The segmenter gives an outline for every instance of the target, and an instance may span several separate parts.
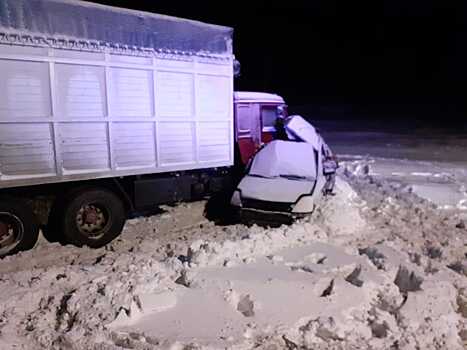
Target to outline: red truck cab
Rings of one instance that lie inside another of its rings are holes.
[[[246,164],[256,151],[262,144],[270,142],[274,137],[276,131],[275,126],[278,117],[286,117],[287,107],[283,98],[279,95],[268,93],[239,91],[234,93],[235,137],[238,144],[243,164]]]

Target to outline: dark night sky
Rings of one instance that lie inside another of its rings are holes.
[[[467,6],[465,1],[438,0],[336,1],[332,0],[308,1],[252,1],[246,2],[214,1],[140,0],[126,1],[96,0],[95,2],[194,19],[234,27],[235,31],[234,45],[236,56],[242,64],[242,75],[236,82],[237,89],[277,92],[285,97],[291,107],[303,105],[322,106],[349,106],[356,113],[368,112],[368,115],[397,115],[401,118],[414,117],[432,121],[443,117],[467,124],[466,94],[463,90],[467,79]]]

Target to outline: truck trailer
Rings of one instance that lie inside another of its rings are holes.
[[[119,235],[128,216],[164,204],[198,199],[231,185],[234,177],[259,147],[273,138],[275,118],[287,109],[284,100],[279,95],[253,92],[234,92],[234,74],[236,63],[232,48],[233,29],[184,19],[72,0],[0,0],[0,257],[31,248],[37,243],[40,227],[47,239],[77,246],[102,247]]]

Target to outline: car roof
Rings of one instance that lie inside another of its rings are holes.
[[[285,103],[284,99],[280,96],[276,94],[270,93],[260,92],[238,91],[234,93],[234,97],[235,101],[244,102],[265,102],[283,104]]]

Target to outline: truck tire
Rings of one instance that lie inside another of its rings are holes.
[[[86,245],[92,248],[98,248],[107,244],[117,237],[122,231],[126,218],[126,212],[122,200],[114,193],[109,190],[100,188],[87,188],[70,194],[63,208],[63,214],[60,227],[65,241],[79,247]]]
[[[32,249],[35,245],[38,239],[39,229],[35,216],[31,208],[27,202],[18,198],[8,197],[2,197],[0,200],[0,257],[17,253],[17,252]]]
[[[63,217],[63,210],[65,202],[63,197],[57,197],[54,202],[50,210],[47,221],[47,224],[41,228],[44,237],[47,241],[52,243],[57,242],[64,244],[65,243],[63,235],[61,231],[61,221]]]

